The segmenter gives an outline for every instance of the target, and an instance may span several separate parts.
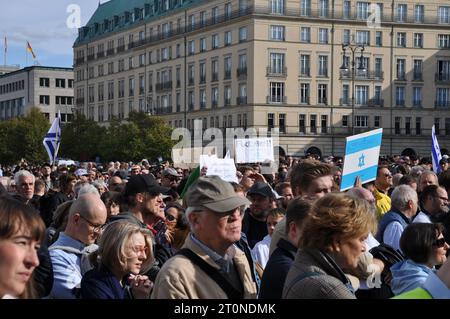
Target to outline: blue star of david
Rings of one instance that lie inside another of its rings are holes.
[[[365,166],[365,162],[364,161],[365,157],[364,154],[361,154],[360,158],[359,156],[359,160],[358,167],[362,168],[361,167]]]

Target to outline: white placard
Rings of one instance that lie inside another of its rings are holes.
[[[216,175],[220,177],[224,180],[230,182],[238,182],[236,174],[236,167],[233,159],[225,158],[226,159],[213,158],[215,159],[210,159],[208,163],[208,167],[206,175],[208,176],[212,175]]]
[[[255,138],[251,139],[235,139],[235,163],[253,163],[269,161],[274,161],[274,151],[273,142],[272,138]]]

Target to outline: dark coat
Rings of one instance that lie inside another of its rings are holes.
[[[281,299],[284,285],[287,275],[294,261],[297,250],[297,248],[288,241],[284,239],[280,239],[277,245],[277,247],[271,255],[265,267],[261,283],[261,288],[259,296],[259,299]]]
[[[126,293],[126,286],[122,287],[118,279],[105,267],[101,267],[100,269],[96,267],[85,274],[82,279],[81,284],[81,299],[125,299]]]

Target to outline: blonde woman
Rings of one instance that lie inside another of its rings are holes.
[[[99,239],[99,248],[93,255],[95,267],[84,275],[81,282],[81,298],[86,299],[126,299],[131,298],[142,299],[149,298],[152,286],[148,277],[140,274],[146,272],[153,265],[153,241],[151,232],[127,221],[117,221],[108,225]]]

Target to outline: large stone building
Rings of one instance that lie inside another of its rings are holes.
[[[22,69],[0,75],[0,121],[6,120],[25,115],[28,110],[32,107],[38,107],[43,114],[48,118],[51,123],[59,111],[61,112],[61,119],[63,122],[70,121],[72,117],[72,109],[74,106],[73,69],[69,68],[34,66],[30,66]]]
[[[76,103],[79,111],[98,122],[106,122],[114,116],[125,120],[131,110],[140,110],[163,117],[171,126],[193,128],[193,119],[203,119],[203,127],[259,127],[279,128],[281,151],[291,155],[303,155],[306,151],[338,155],[343,155],[346,136],[376,128],[384,128],[381,154],[408,154],[429,155],[431,150],[431,128],[435,124],[441,148],[450,147],[450,57],[450,3],[446,0],[378,0],[373,2],[352,0],[136,0],[112,0],[100,5],[85,27],[80,28],[74,49]],[[364,44],[364,52],[358,47],[352,56],[350,49],[343,51],[342,43]]]

